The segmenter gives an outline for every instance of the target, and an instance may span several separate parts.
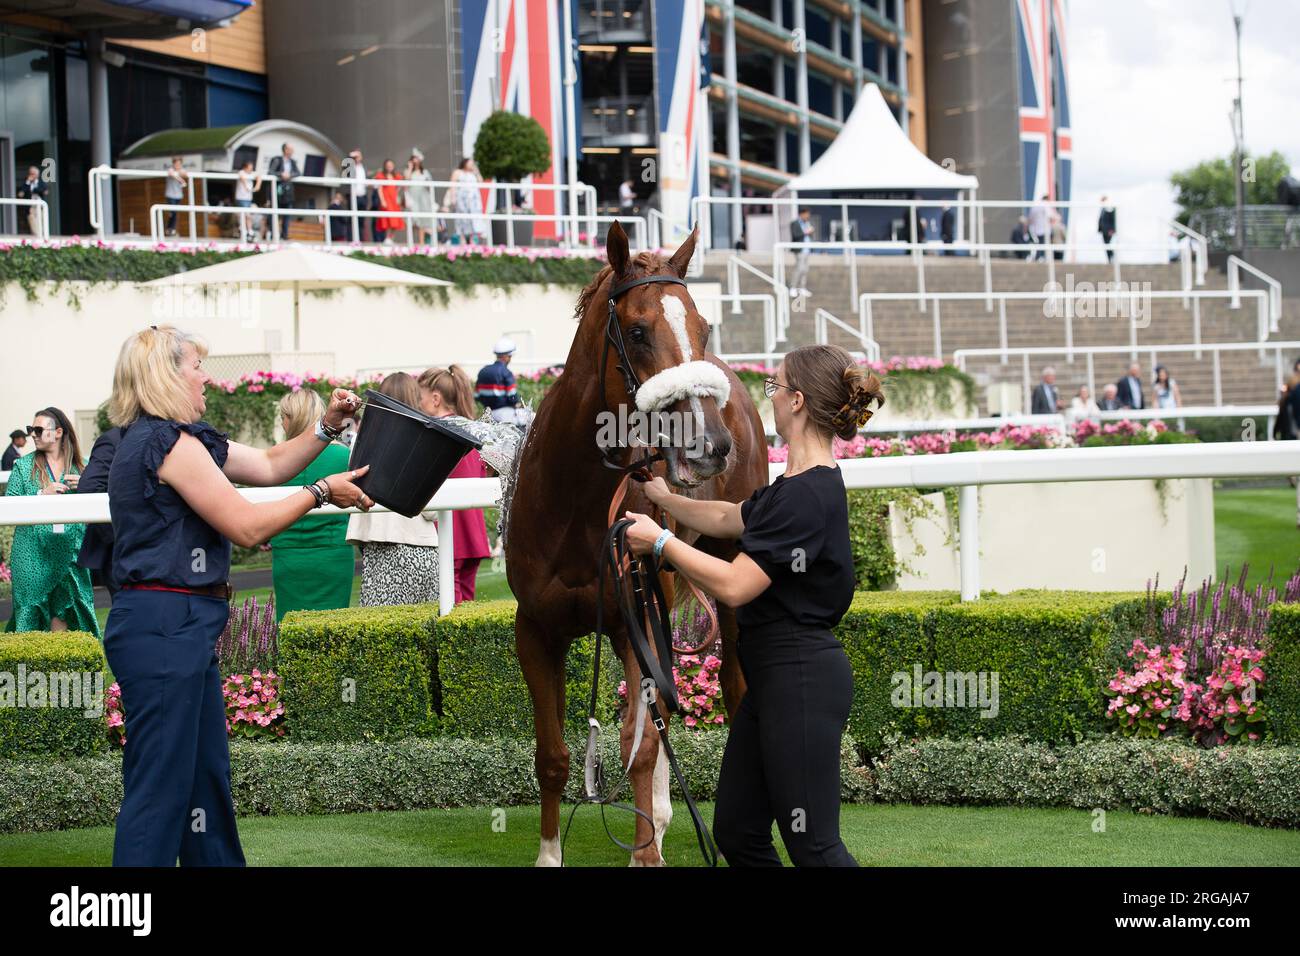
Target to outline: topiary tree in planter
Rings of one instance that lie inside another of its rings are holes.
[[[551,145],[543,127],[532,117],[504,111],[495,111],[481,125],[474,144],[474,159],[483,177],[505,182],[517,182],[526,176],[544,173],[552,166]],[[527,221],[515,225],[515,239],[519,244],[530,245],[532,241],[532,223]],[[503,245],[507,240],[506,223],[502,221],[492,221],[493,242]],[[512,195],[508,200],[519,208]]]

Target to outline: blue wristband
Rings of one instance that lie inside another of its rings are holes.
[[[660,559],[664,547],[668,539],[675,536],[674,532],[666,528],[661,531],[654,545],[653,554],[656,560]]]

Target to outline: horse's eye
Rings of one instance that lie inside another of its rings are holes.
[[[638,325],[633,325],[628,332],[628,337],[630,342],[638,344],[643,344],[647,341],[647,337],[644,328]]]

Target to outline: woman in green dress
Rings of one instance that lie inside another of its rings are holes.
[[[22,525],[15,528],[11,553],[13,611],[7,631],[59,631],[71,629],[103,636],[94,610],[93,591],[89,570],[75,564],[85,533],[85,524]],[[50,406],[36,413],[27,431],[34,439],[34,451],[15,462],[6,491],[7,496],[32,495],[54,495],[75,492],[83,464],[75,431],[64,412]]]
[[[271,539],[273,587],[277,622],[290,610],[346,608],[350,604],[355,562],[354,548],[346,540],[349,515],[341,514],[308,514],[283,532]],[[315,391],[305,388],[282,397],[279,408],[286,441],[292,439],[319,421],[325,410],[323,401]],[[289,484],[299,486],[349,469],[349,448],[332,442]]]

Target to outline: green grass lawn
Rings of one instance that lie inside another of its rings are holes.
[[[1225,566],[1230,567],[1234,581],[1243,563],[1249,563],[1249,583],[1264,581],[1272,566],[1274,582],[1280,585],[1300,567],[1300,530],[1296,526],[1296,491],[1288,485],[1275,488],[1219,489],[1214,494],[1217,574],[1221,575]]]
[[[1220,866],[1226,859],[1249,860],[1255,866],[1300,865],[1300,832],[1260,828],[1220,821],[1108,812],[1104,832],[1094,832],[1092,813],[1081,810],[848,805],[842,808],[841,834],[859,864],[870,866],[1117,866],[1159,864],[1163,866]],[[238,821],[248,863],[265,866],[324,865],[531,866],[537,854],[539,810],[535,807],[505,808],[503,828],[494,826],[494,810],[479,808],[306,817],[256,817]],[[99,866],[111,863],[112,827],[0,836],[0,866]],[[625,866],[629,858],[606,838],[596,807],[580,807],[565,851],[569,866]],[[671,866],[702,866],[685,804],[674,803],[674,818],[665,842],[665,857]],[[627,842],[632,838],[631,814],[609,810],[610,829]],[[700,804],[705,820],[712,820],[713,804]],[[776,848],[789,863],[778,836]],[[563,808],[562,829],[570,808]]]

